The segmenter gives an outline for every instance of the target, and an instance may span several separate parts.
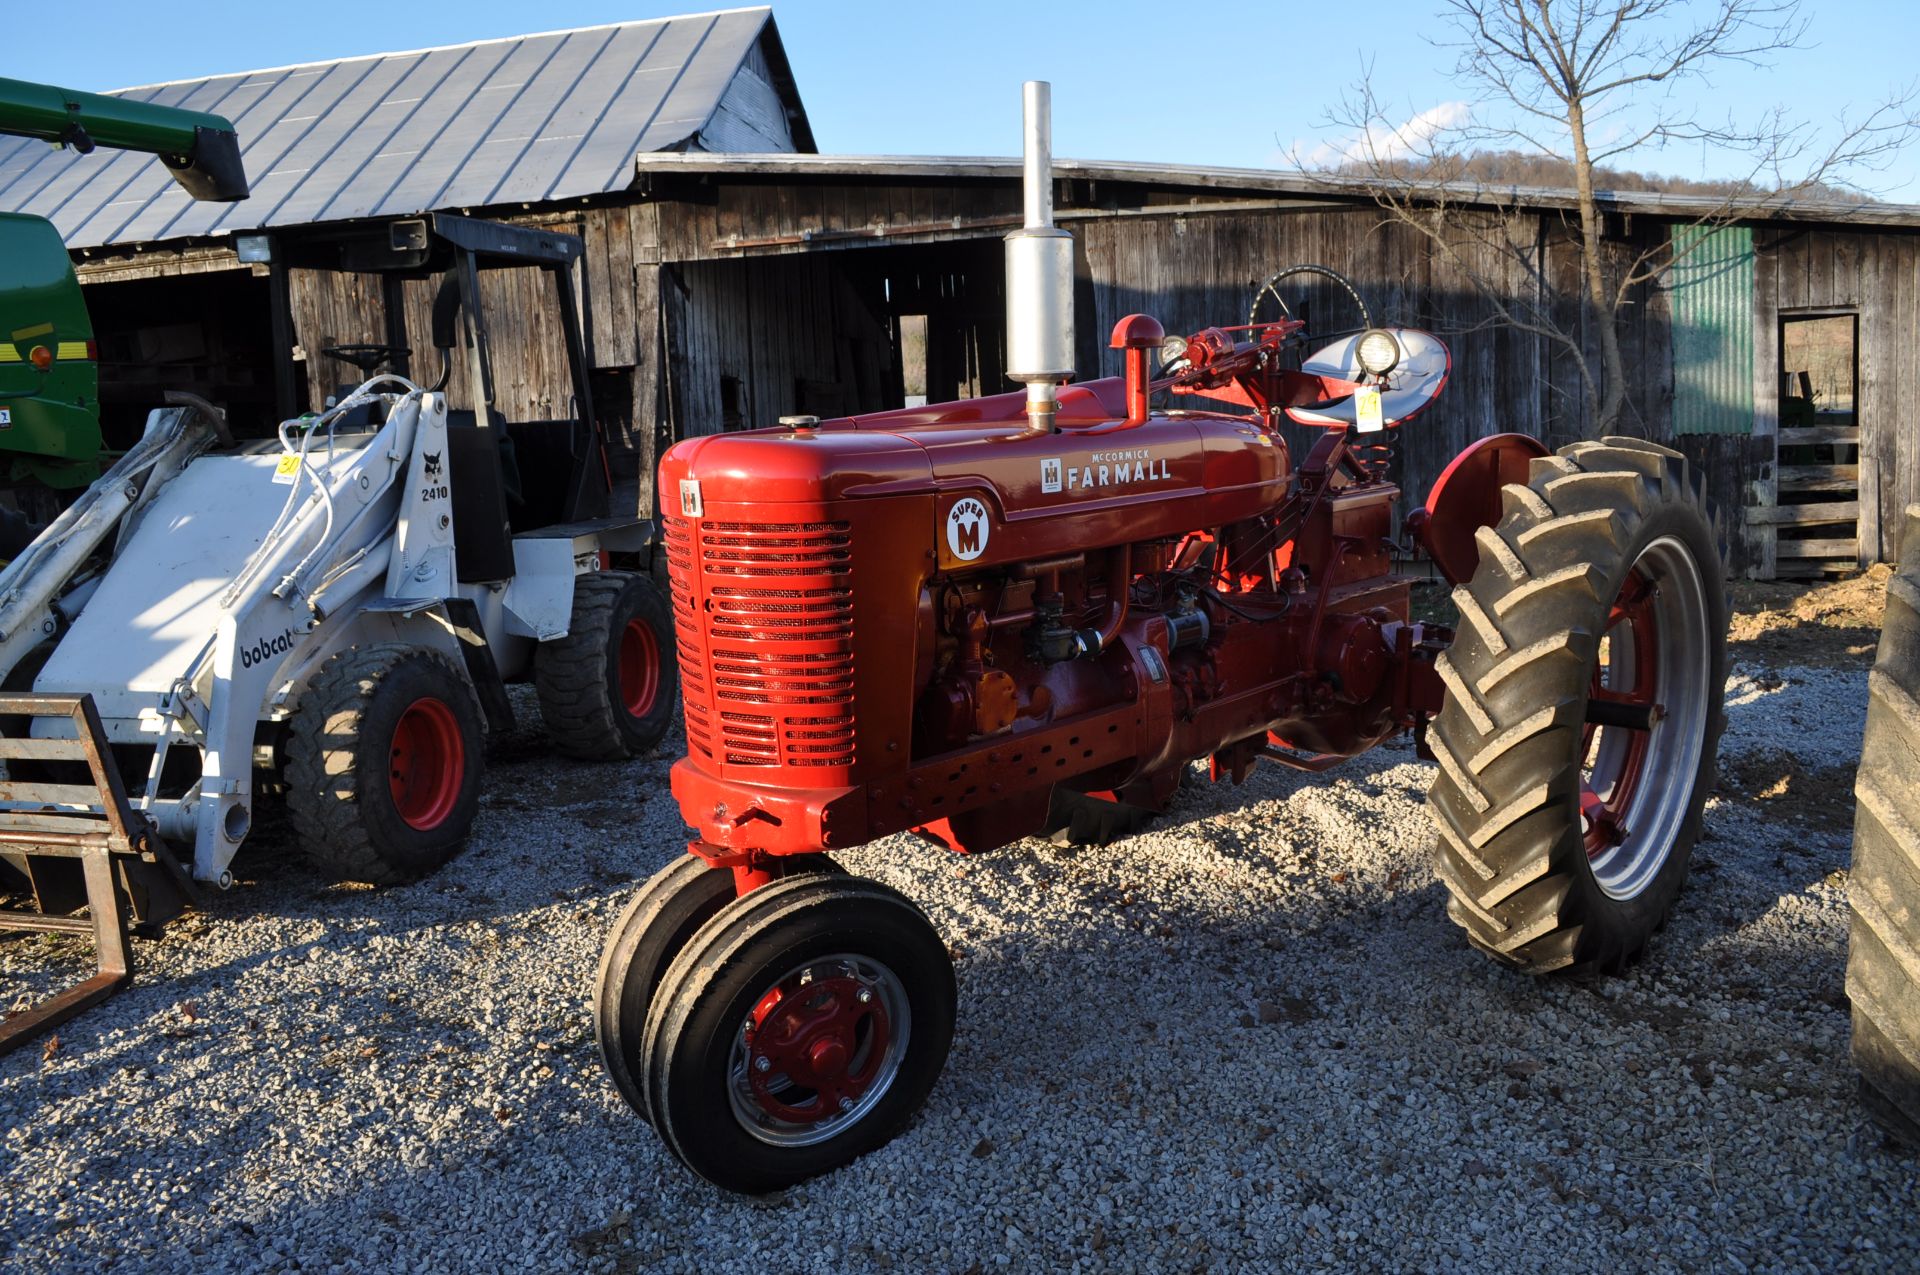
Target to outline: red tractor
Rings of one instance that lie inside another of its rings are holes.
[[[1044,85],[1028,86],[1027,227],[1008,237],[1009,360],[1027,393],[690,439],[669,451],[660,470],[688,753],[671,772],[691,851],[648,881],[614,925],[601,960],[595,1010],[604,1060],[618,1089],[694,1172],[735,1191],[770,1191],[842,1164],[892,1138],[932,1090],[954,1034],[956,987],[947,945],[914,903],[886,886],[843,873],[828,853],[908,830],[957,852],[980,853],[1065,824],[1086,840],[1108,839],[1164,805],[1197,758],[1236,783],[1261,759],[1319,771],[1410,729],[1439,767],[1429,798],[1438,833],[1432,860],[1471,943],[1520,971],[1613,971],[1640,955],[1682,888],[1722,728],[1725,610],[1722,559],[1697,481],[1679,453],[1621,437],[1550,450],[1520,434],[1484,438],[1451,463],[1405,528],[1455,586],[1459,631],[1409,618],[1410,583],[1392,572],[1391,433],[1441,392],[1447,349],[1423,331],[1368,327],[1317,349],[1291,316],[1164,343],[1159,323],[1135,314],[1114,329],[1125,376],[1071,385],[1071,242],[1051,221]],[[1277,425],[1282,416],[1321,431],[1297,467]]]

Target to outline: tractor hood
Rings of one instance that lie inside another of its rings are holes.
[[[821,508],[846,500],[921,494],[932,497],[930,532],[944,570],[1009,563],[1140,540],[1175,537],[1195,526],[1215,526],[1252,516],[1283,498],[1292,479],[1285,443],[1250,418],[1208,413],[1157,414],[1132,427],[1125,422],[1123,384],[1110,378],[1065,388],[1061,394],[1057,430],[1038,434],[1029,428],[1023,394],[1010,394],[821,422],[815,425],[707,436],[682,443],[668,453],[661,466],[663,508],[684,517],[738,520],[750,509],[774,505]]]

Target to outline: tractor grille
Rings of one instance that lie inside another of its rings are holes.
[[[665,531],[690,748],[734,766],[846,766],[853,761],[853,635],[850,528],[846,521],[796,524],[702,523],[667,517]]]

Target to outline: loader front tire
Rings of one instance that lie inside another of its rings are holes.
[[[1697,476],[1679,453],[1637,439],[1609,438],[1575,445],[1533,461],[1528,482],[1504,487],[1501,521],[1476,533],[1481,558],[1471,581],[1453,590],[1461,614],[1456,640],[1436,665],[1447,696],[1428,738],[1440,766],[1428,804],[1437,828],[1433,866],[1451,896],[1447,909],[1477,948],[1523,972],[1615,973],[1639,958],[1681,892],[1713,774],[1723,720],[1726,614],[1723,559]]]
[[[1903,568],[1888,583],[1883,633],[1869,681],[1869,702],[1861,762],[1856,775],[1856,820],[1849,888],[1851,919],[1846,991],[1852,1007],[1852,1057],[1860,1073],[1862,1100],[1891,1131],[1920,1147],[1920,504],[1908,508]]]
[[[330,658],[310,682],[292,718],[286,746],[287,801],[299,847],[320,870],[335,878],[372,884],[395,884],[415,880],[447,862],[465,845],[477,808],[484,750],[479,715],[464,675],[452,661],[434,650],[397,643],[384,643],[346,650]]]
[[[666,599],[651,578],[627,572],[607,571],[577,576],[569,632],[565,637],[540,644],[535,653],[534,676],[542,717],[553,742],[564,755],[583,760],[619,760],[648,754],[670,729],[679,699],[673,620]]]

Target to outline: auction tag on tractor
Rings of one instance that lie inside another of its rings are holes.
[[[1376,432],[1384,428],[1384,418],[1379,388],[1363,386],[1356,391],[1355,400],[1357,430],[1362,433]]]
[[[11,409],[7,408],[0,408],[0,429],[4,429],[11,428],[12,424]]]
[[[300,457],[292,452],[281,455],[275,468],[272,480],[274,484],[290,485],[295,482],[300,470]]]

